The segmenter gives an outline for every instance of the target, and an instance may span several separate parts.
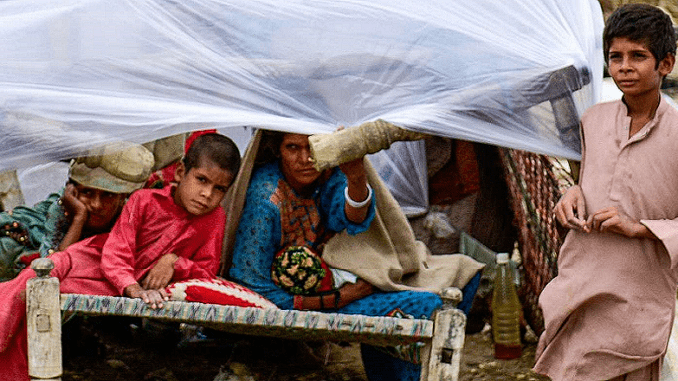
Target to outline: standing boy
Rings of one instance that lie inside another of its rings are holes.
[[[110,233],[97,235],[72,245],[67,250],[50,255],[55,265],[52,275],[60,279],[60,292],[105,295],[121,295],[142,299],[153,308],[161,308],[168,298],[163,289],[171,282],[194,278],[214,277],[218,269],[225,221],[224,211],[219,205],[239,168],[240,156],[236,145],[224,135],[208,134],[197,138],[175,173],[176,185],[159,189],[144,189],[133,193]],[[29,269],[23,271],[14,280],[0,284],[0,365],[0,380],[28,380],[25,305],[24,294],[26,281],[34,276],[34,272]]]
[[[675,62],[676,42],[671,18],[658,8],[643,4],[631,4],[620,7],[608,19],[603,37],[605,57],[610,74],[623,93],[622,100],[594,105],[582,118],[582,162],[580,183],[569,189],[555,207],[556,219],[569,230],[558,259],[559,274],[546,287],[539,298],[546,325],[537,349],[535,371],[547,375],[555,381],[617,380],[636,381],[658,380],[672,325],[678,280],[678,146],[678,112],[660,96],[660,87],[663,79],[672,69]]]

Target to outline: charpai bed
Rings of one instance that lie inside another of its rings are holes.
[[[139,299],[120,297],[76,294],[59,294],[59,279],[48,276],[54,265],[49,258],[40,258],[31,263],[38,276],[28,281],[27,290],[28,361],[30,378],[45,380],[60,380],[62,373],[61,328],[62,311],[96,315],[130,316],[189,323],[242,334],[302,339],[363,342],[375,345],[390,346],[419,342],[424,344],[421,354],[422,370],[421,380],[457,380],[465,330],[466,318],[462,311],[455,307],[462,299],[461,291],[456,288],[445,289],[442,296],[445,303],[432,320],[364,316],[321,312],[248,307],[180,301],[170,301],[161,309],[151,309]]]

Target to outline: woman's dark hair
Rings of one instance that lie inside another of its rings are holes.
[[[241,161],[239,150],[233,141],[229,138],[223,135],[216,133],[210,133],[201,135],[194,140],[183,159],[186,173],[188,173],[192,168],[200,166],[203,160],[209,160],[221,168],[227,170],[235,176],[239,169]]]
[[[280,147],[286,134],[285,132],[268,130],[263,130],[258,152],[254,163],[255,167],[277,160],[280,156]]]
[[[635,42],[644,43],[657,60],[656,65],[670,53],[676,55],[676,33],[670,16],[659,8],[648,4],[626,4],[616,9],[607,20],[603,35],[604,58],[607,64],[610,46],[614,38],[623,37]]]

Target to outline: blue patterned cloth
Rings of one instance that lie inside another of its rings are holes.
[[[322,247],[333,234],[345,229],[350,235],[366,231],[375,215],[375,202],[371,203],[367,218],[360,224],[355,224],[346,218],[344,211],[346,179],[342,172],[336,169],[331,172],[326,180],[319,184],[311,195],[306,198],[300,196],[286,183],[277,163],[270,163],[254,171],[246,197],[246,201],[239,224],[233,251],[233,263],[229,274],[231,278],[264,296],[283,309],[292,309],[294,296],[275,285],[271,278],[271,267],[276,253],[285,247],[293,245],[311,247],[316,253],[322,253]]]
[[[64,209],[59,201],[63,193],[63,189],[58,193],[52,193],[44,200],[37,203],[32,207],[18,206],[10,211],[0,213],[0,226],[17,222],[28,232],[28,242],[20,243],[9,237],[0,237],[0,279],[7,279],[15,277],[23,267],[18,260],[22,255],[39,252],[42,257],[49,255],[57,247],[65,232],[61,230],[59,224],[64,218]]]

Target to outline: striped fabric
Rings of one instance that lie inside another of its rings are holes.
[[[212,279],[191,279],[170,284],[165,290],[170,296],[170,300],[177,301],[197,302],[202,303],[222,305],[230,305],[244,307],[269,308],[278,308],[277,306],[259,294],[237,283],[229,281],[225,279],[217,277]]]

